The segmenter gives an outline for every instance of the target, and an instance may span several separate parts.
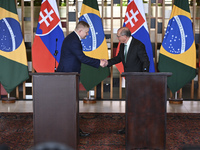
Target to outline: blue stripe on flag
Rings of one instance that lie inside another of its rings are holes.
[[[155,72],[154,62],[153,57],[153,52],[151,43],[149,33],[144,26],[144,24],[148,24],[145,22],[144,23],[140,29],[138,30],[133,34],[131,35],[135,38],[139,40],[145,45],[146,51],[148,55],[150,63],[149,72]],[[143,4],[142,0],[140,0],[141,2],[142,3],[138,3],[139,6],[137,6],[138,8],[143,7],[144,7]],[[131,0],[128,0],[128,6],[130,3],[130,1]],[[139,12],[142,14],[144,14],[144,12]],[[131,2],[134,1],[134,0],[131,1]],[[142,10],[144,11],[143,8]],[[124,25],[125,27],[125,22]],[[137,3],[135,4],[137,5]],[[140,6],[141,5],[143,6]]]
[[[47,48],[53,56],[54,57],[55,50],[58,50],[58,53],[56,57],[57,62],[59,63],[60,59],[61,49],[62,43],[64,38],[62,28],[61,30],[60,26],[57,26],[56,28],[47,35],[45,36],[40,36],[40,37],[45,45],[46,45]],[[56,38],[57,40],[57,46],[56,43]]]
[[[153,55],[152,46],[150,40],[149,34],[143,25],[138,31],[131,35],[133,36],[133,37],[139,40],[145,45],[146,51],[148,55],[150,63],[149,73],[150,72],[155,72],[154,62],[153,59]]]

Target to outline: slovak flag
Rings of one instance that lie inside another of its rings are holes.
[[[127,9],[125,15],[124,22],[124,26],[128,27],[131,32],[132,36],[137,39],[141,41],[145,46],[147,54],[149,58],[150,63],[149,72],[155,72],[155,70],[153,58],[153,52],[149,34],[147,24],[145,15],[144,10],[144,8],[142,0],[130,0],[128,4]],[[116,64],[116,66],[120,73],[124,72],[124,69],[122,63],[118,63],[120,64]],[[119,42],[117,49],[117,53],[119,52],[119,48],[120,44]]]
[[[34,40],[32,47],[32,59],[33,67],[36,71],[37,72],[53,72],[55,71],[60,59],[61,49],[62,43],[64,39],[64,35],[63,33],[61,24],[58,10],[57,5],[55,0],[43,0],[41,6],[37,28]]]

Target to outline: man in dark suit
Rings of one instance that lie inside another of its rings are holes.
[[[140,41],[131,36],[131,34],[130,30],[126,27],[122,27],[118,29],[117,33],[117,37],[120,43],[120,48],[119,52],[117,56],[113,58],[108,60],[108,67],[109,67],[115,64],[122,62],[124,67],[124,72],[148,72],[149,70],[149,66],[150,64],[148,56],[146,52],[145,45]],[[126,47],[127,53],[125,50]]]
[[[118,29],[117,33],[117,37],[120,43],[120,48],[119,52],[117,56],[113,58],[108,60],[107,65],[109,67],[115,64],[122,62],[124,67],[124,72],[148,72],[149,70],[149,66],[150,64],[148,56],[146,52],[145,45],[140,41],[131,36],[131,34],[130,30],[126,27],[122,27]],[[125,132],[125,128],[122,128],[124,129],[118,131],[119,134],[124,134]]]
[[[61,55],[59,65],[58,64],[57,72],[76,72],[80,73],[81,67],[81,63],[83,63],[94,67],[97,68],[100,66],[105,66],[104,64],[106,60],[102,59],[101,60],[92,58],[87,56],[83,53],[81,41],[81,39],[85,39],[88,34],[89,30],[89,26],[86,22],[82,21],[80,21],[76,26],[75,30],[64,39],[61,50]]]
[[[74,31],[65,38],[62,44],[60,61],[57,70],[57,72],[76,72],[80,73],[81,67],[81,63],[83,63],[92,66],[96,68],[101,67],[99,66],[105,67],[106,60],[102,59],[101,60],[92,58],[87,56],[83,53],[81,41],[81,39],[85,39],[88,34],[89,30],[89,24],[83,21],[79,21],[81,22],[78,22]],[[80,136],[84,137],[90,135],[90,133],[83,132],[80,128],[79,130],[80,132]]]

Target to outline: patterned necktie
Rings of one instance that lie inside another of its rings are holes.
[[[125,43],[124,48],[124,55],[125,61],[126,63],[127,53],[127,45]]]

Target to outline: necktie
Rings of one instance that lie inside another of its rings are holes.
[[[126,63],[127,53],[127,45],[125,43],[124,50],[124,55],[125,61]]]

